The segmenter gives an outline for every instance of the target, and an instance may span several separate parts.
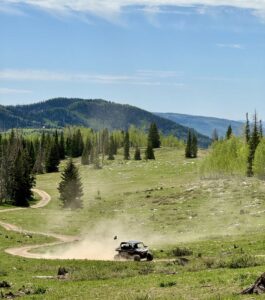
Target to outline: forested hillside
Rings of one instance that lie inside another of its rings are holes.
[[[89,127],[98,130],[105,128],[110,130],[119,129],[127,130],[132,125],[143,129],[147,129],[151,123],[156,123],[159,129],[165,134],[171,134],[181,139],[186,139],[188,131],[187,127],[177,124],[174,122],[158,116],[144,110],[128,105],[123,105],[101,100],[90,100],[61,98],[57,98],[46,101],[29,105],[0,107],[0,129],[5,130],[17,127],[27,127],[36,128],[47,127],[58,128],[70,125],[75,125]],[[208,146],[210,142],[209,138],[197,132],[199,146]]]
[[[219,137],[224,137],[226,133],[228,126],[231,125],[234,134],[239,135],[243,133],[244,127],[244,123],[239,121],[235,121],[226,119],[215,118],[213,117],[195,116],[183,114],[171,113],[155,113],[159,116],[168,119],[184,126],[194,128],[201,133],[207,136],[212,137],[213,131],[217,130]]]

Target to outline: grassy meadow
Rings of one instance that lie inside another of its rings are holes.
[[[0,228],[0,281],[5,280],[12,283],[11,291],[16,292],[24,285],[33,289],[34,293],[19,299],[223,299],[256,299],[252,297],[237,295],[242,289],[252,284],[265,269],[265,186],[263,181],[242,176],[211,178],[200,172],[202,162],[207,155],[207,151],[199,151],[199,159],[189,160],[184,159],[183,149],[165,148],[155,151],[156,161],[123,161],[121,152],[114,161],[105,161],[103,169],[96,170],[91,166],[81,166],[79,158],[75,161],[79,168],[84,190],[84,209],[76,211],[61,210],[57,189],[60,178],[60,173],[38,175],[36,188],[46,191],[53,199],[46,208],[0,213],[0,221],[11,223],[27,230],[56,233],[81,237],[81,241],[70,245],[34,249],[40,253],[54,253],[62,258],[86,258],[88,259],[50,260],[36,260],[14,257],[4,253],[4,249],[21,245],[46,243],[54,239],[36,235],[29,238],[22,233],[11,233]],[[116,247],[122,240],[139,239],[144,241],[155,254],[155,261],[150,263],[120,262],[111,261]],[[32,278],[36,276],[55,275],[59,266],[64,266],[70,271],[69,278],[65,280]],[[0,289],[0,300],[2,291],[6,294],[10,289]],[[118,241],[113,240],[114,235],[118,235]],[[265,299],[260,295],[257,299]]]

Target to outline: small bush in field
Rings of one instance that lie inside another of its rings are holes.
[[[175,286],[176,284],[176,282],[169,282],[165,283],[160,283],[160,287],[164,288],[171,287]]]
[[[34,292],[35,295],[39,295],[44,294],[46,293],[47,289],[42,287],[37,287]]]
[[[227,267],[234,269],[238,268],[242,268],[253,267],[260,265],[262,263],[256,257],[249,255],[241,255],[243,256],[234,257],[229,261]]]
[[[221,260],[216,263],[215,266],[217,268],[226,268],[237,269],[244,268],[253,267],[257,266],[262,265],[262,261],[258,258],[254,256],[248,255],[241,255],[239,256],[234,256],[228,259]]]
[[[193,253],[193,251],[187,248],[180,248],[178,247],[172,251],[173,255],[177,257],[186,256],[191,256]]]

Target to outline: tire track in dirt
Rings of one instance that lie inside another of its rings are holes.
[[[20,247],[11,248],[5,249],[5,252],[12,255],[26,258],[43,259],[60,259],[60,257],[53,257],[46,254],[36,253],[31,253],[30,251],[41,247],[54,246],[72,242],[79,241],[79,238],[74,236],[61,235],[59,234],[24,230],[16,225],[0,221],[0,226],[1,226],[8,231],[18,232],[20,233],[34,235],[40,235],[54,238],[58,240],[57,242],[47,243],[35,245],[31,245]],[[0,214],[2,214],[15,211],[33,209],[37,209],[45,207],[51,200],[50,195],[44,191],[37,189],[33,189],[33,192],[37,193],[42,199],[37,203],[28,208],[17,207],[15,208],[11,208],[0,210]]]

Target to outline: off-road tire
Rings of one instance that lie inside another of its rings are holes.
[[[139,255],[134,255],[133,260],[139,262],[140,262],[141,258]]]
[[[151,253],[147,253],[147,257],[146,255],[147,261],[153,261],[153,255]]]

